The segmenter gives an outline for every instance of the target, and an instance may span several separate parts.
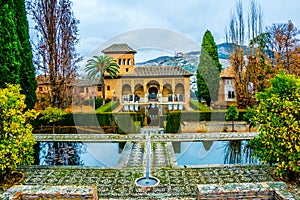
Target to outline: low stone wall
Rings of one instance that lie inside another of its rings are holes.
[[[289,192],[287,186],[282,182],[263,182],[261,183],[244,183],[222,184],[216,184],[198,185],[198,189],[199,191],[198,195],[198,199],[204,200],[229,199],[240,200],[238,199],[245,200],[251,199],[270,200],[294,200],[293,196]]]
[[[82,199],[91,200],[98,200],[97,187],[93,186],[43,186],[39,185],[31,186],[26,186],[16,185],[7,190],[2,196],[2,199],[18,200],[25,199],[74,199],[78,200]]]
[[[191,121],[191,122],[184,121],[181,125],[181,132],[184,133],[193,133],[197,132],[198,133],[217,132],[231,132],[232,130],[232,122],[226,121],[222,122],[218,121],[201,121],[195,122]],[[239,122],[234,122],[234,131],[237,132],[247,132],[249,131],[249,126],[246,122],[242,122],[238,121]],[[258,130],[255,129],[251,129],[250,131],[254,132]]]

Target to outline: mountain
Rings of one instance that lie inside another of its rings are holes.
[[[199,55],[200,52],[190,52],[188,53],[178,53],[174,56],[163,56],[153,59],[146,61],[147,62],[136,63],[136,66],[180,66],[187,70],[191,72],[195,72],[197,68],[198,65]]]
[[[136,63],[136,66],[180,66],[189,71],[193,73],[195,72],[198,66],[200,51],[191,51],[193,52],[185,53],[177,53],[176,55],[172,56],[163,56],[152,59],[144,62]],[[223,68],[226,68],[231,65],[229,61],[230,55],[234,50],[236,46],[234,44],[230,43],[224,43],[216,45],[218,48],[219,60],[222,65]],[[246,54],[246,48],[245,46],[245,56]]]

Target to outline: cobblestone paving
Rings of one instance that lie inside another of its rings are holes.
[[[145,144],[140,142],[136,142],[132,144],[132,148],[130,153],[129,156],[128,160],[127,167],[139,167],[143,166],[144,160],[144,152]]]
[[[21,184],[28,185],[81,185],[98,186],[98,194],[100,198],[134,198],[141,197],[145,198],[149,197],[153,198],[168,197],[174,197],[178,198],[185,197],[190,197],[195,198],[197,195],[197,184],[213,184],[217,183],[221,184],[228,183],[236,183],[259,182],[274,181],[271,175],[271,168],[266,166],[228,166],[226,167],[187,168],[156,168],[152,169],[152,176],[157,177],[160,181],[159,186],[148,191],[141,190],[140,188],[136,187],[134,183],[135,179],[143,176],[144,168],[129,169],[110,169],[69,167],[65,168],[55,167],[25,167],[20,169],[27,175]]]
[[[161,167],[170,166],[168,157],[169,153],[166,148],[166,143],[161,142],[159,143],[154,143],[156,142],[152,143],[152,153],[151,166],[156,167]]]

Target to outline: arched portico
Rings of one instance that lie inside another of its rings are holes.
[[[127,84],[126,84],[122,86],[122,95],[128,95],[132,94],[131,90],[131,86]]]
[[[183,101],[183,98],[185,93],[184,89],[184,85],[180,83],[178,83],[175,87],[175,91],[174,93],[175,97],[175,101]]]
[[[137,95],[141,97],[144,97],[145,94],[143,86],[144,85],[138,84],[134,87],[134,95]]]
[[[126,84],[122,86],[122,97],[123,101],[129,101],[129,97],[132,93],[131,88],[131,86],[127,84]]]
[[[171,94],[173,94],[172,90],[172,86],[169,84],[165,84],[163,87],[162,93],[162,97],[167,97]]]
[[[153,80],[152,80],[150,81],[149,81],[147,85],[148,95],[148,100],[153,101],[157,101],[158,99],[158,94],[160,89],[160,85],[157,81]]]

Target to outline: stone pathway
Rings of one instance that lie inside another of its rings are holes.
[[[107,142],[114,141],[146,141],[146,135],[144,134],[87,134],[33,134],[37,141],[92,141],[96,142],[107,141]],[[228,132],[229,133],[218,132],[215,133],[193,133],[171,134],[163,134],[155,133],[151,135],[151,141],[154,142],[178,141],[186,141],[207,140],[243,140],[250,139],[259,134],[256,132],[246,132],[234,133]]]

